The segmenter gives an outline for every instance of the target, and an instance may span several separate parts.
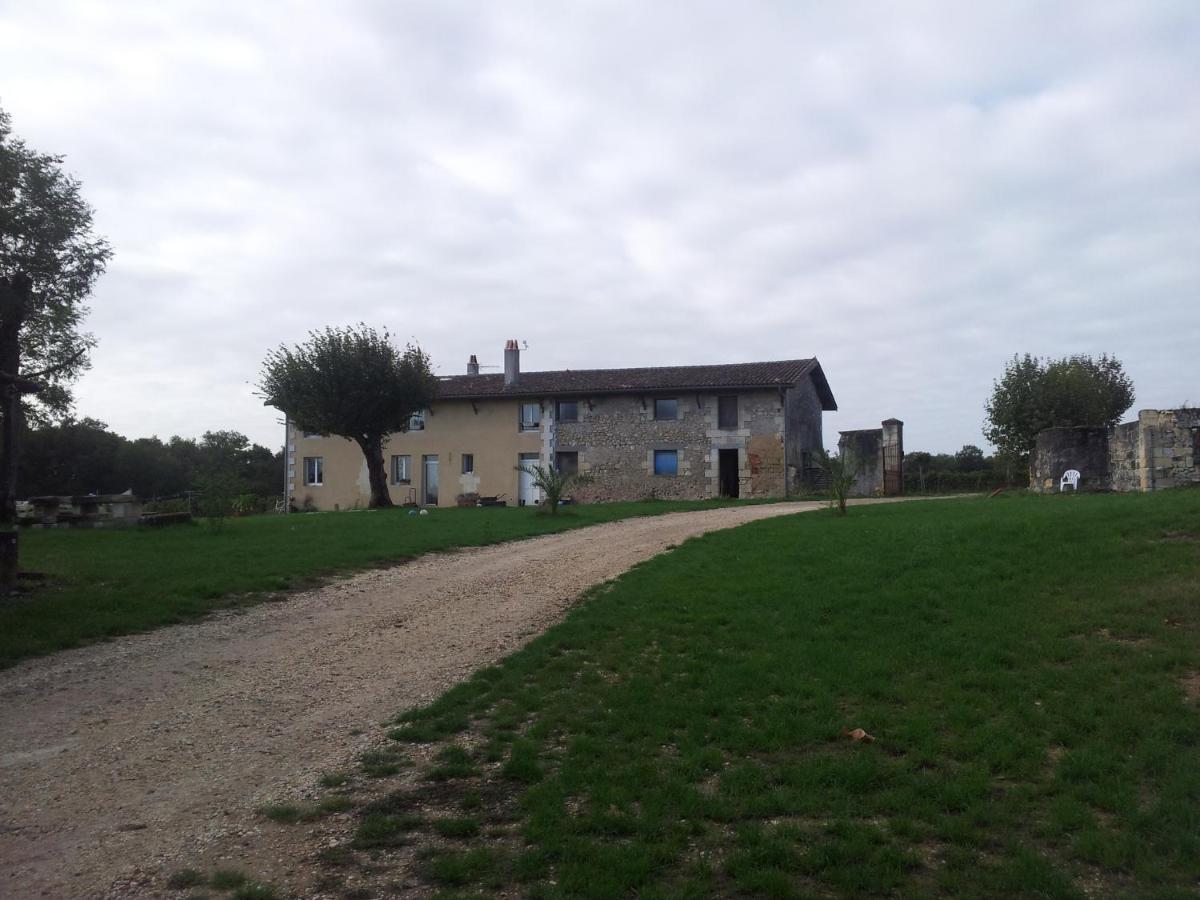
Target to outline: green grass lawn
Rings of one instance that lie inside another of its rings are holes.
[[[499,893],[539,897],[1084,896],[1194,897],[1200,884],[1200,707],[1194,695],[1200,670],[1200,490],[1145,496],[1017,497],[861,507],[842,520],[824,512],[770,520],[696,539],[597,590],[562,623],[499,666],[486,669],[430,706],[404,715],[392,735],[404,755],[434,741],[432,763],[412,782],[411,768],[360,812],[330,878],[353,861],[383,886],[397,854],[417,854],[422,879],[449,896]],[[877,739],[856,744],[843,733],[861,726]]]
[[[194,618],[217,608],[256,602],[339,572],[404,560],[427,552],[500,542],[625,518],[729,505],[723,501],[657,501],[571,506],[552,516],[530,508],[442,509],[425,516],[408,516],[406,509],[228,519],[219,532],[202,523],[153,529],[26,530],[21,533],[21,568],[48,573],[50,579],[32,593],[0,607],[0,668],[22,658]]]

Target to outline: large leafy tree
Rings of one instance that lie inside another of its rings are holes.
[[[14,304],[24,301],[18,329],[21,372],[36,378],[41,390],[27,392],[23,411],[36,421],[60,416],[69,410],[71,400],[70,385],[89,366],[87,351],[95,344],[93,337],[80,329],[88,311],[85,301],[112,254],[107,242],[93,232],[93,211],[81,195],[79,181],[62,170],[63,156],[38,153],[12,134],[10,116],[0,108],[0,293],[4,294],[0,316],[13,319]]]
[[[436,395],[437,382],[426,354],[411,344],[402,349],[393,344],[388,330],[378,331],[361,323],[353,327],[325,329],[311,332],[307,341],[291,348],[282,345],[269,353],[264,362],[258,387],[267,405],[283,410],[296,427],[309,432],[346,437],[358,443],[366,460],[371,492],[371,508],[393,506],[388,493],[382,446],[388,434],[406,431],[414,414],[429,407]]]
[[[985,436],[1003,454],[1027,462],[1039,432],[1050,427],[1078,426],[1110,426],[1116,424],[1134,402],[1133,384],[1116,357],[1075,355],[1057,359],[1040,359],[1026,354],[1013,358],[1006,366],[1004,374],[996,383],[986,406]]]
[[[0,108],[0,529],[7,531],[15,524],[19,440],[27,410],[35,417],[65,413],[71,404],[69,385],[88,366],[87,351],[95,342],[79,329],[87,310],[83,303],[111,256],[107,243],[92,232],[92,211],[80,194],[79,182],[62,171],[63,157],[37,153],[12,135],[10,117]],[[17,539],[14,532],[0,540],[0,597],[11,593],[17,577]]]

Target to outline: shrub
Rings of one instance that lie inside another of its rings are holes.
[[[548,506],[551,514],[557,513],[559,503],[563,496],[571,487],[587,484],[593,480],[590,476],[577,473],[565,473],[554,467],[531,464],[515,467],[519,470],[532,476],[534,485],[543,493],[544,504]]]
[[[817,455],[818,464],[827,475],[829,480],[830,506],[836,509],[839,515],[846,515],[847,498],[857,479],[858,464],[854,453],[847,447],[840,455],[832,456],[822,447]]]

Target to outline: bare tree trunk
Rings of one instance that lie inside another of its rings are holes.
[[[369,508],[388,508],[394,506],[389,494],[383,457],[382,446],[382,436],[372,436],[358,441],[366,459],[371,495],[369,503]]]
[[[16,525],[16,510],[18,443],[22,417],[19,391],[15,385],[0,385],[0,398],[2,398],[2,425],[0,425],[0,473],[0,530],[9,530]]]
[[[21,407],[20,394],[16,384],[0,385],[0,395],[3,405],[3,420],[0,426],[0,528],[0,602],[9,597],[16,591],[19,572],[19,534],[16,524],[16,484],[18,449],[17,445],[21,419]],[[0,319],[0,343],[6,329]]]
[[[18,538],[16,530],[16,488],[18,455],[18,440],[21,423],[21,389],[16,382],[19,378],[20,364],[19,331],[27,313],[31,284],[26,276],[18,274],[8,279],[0,279],[0,372],[10,377],[7,383],[0,384],[0,414],[3,418],[0,436],[0,526],[0,598],[8,597],[15,590],[18,573]]]

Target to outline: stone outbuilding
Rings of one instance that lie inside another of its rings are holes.
[[[1140,410],[1136,420],[1109,428],[1082,427],[1049,429],[1039,433],[1030,464],[1030,489],[1039,492],[1055,492],[1061,489],[1065,472],[1079,471],[1078,491],[1151,491],[1200,482],[1200,408],[1181,408],[1164,410]]]

